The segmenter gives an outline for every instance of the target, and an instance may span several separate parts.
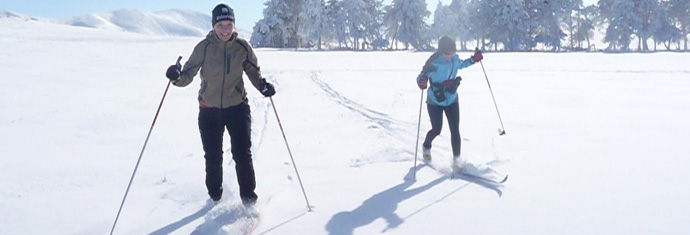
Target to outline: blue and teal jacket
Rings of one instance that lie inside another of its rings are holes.
[[[474,63],[473,59],[469,58],[464,60],[460,60],[458,54],[453,54],[450,60],[445,60],[441,52],[436,52],[427,60],[421,72],[416,79],[418,83],[422,76],[426,76],[429,80],[430,84],[427,92],[428,94],[427,103],[429,104],[446,107],[457,101],[458,96],[456,91],[450,92],[438,90],[443,88],[442,86],[438,86],[445,81],[449,81],[456,78],[458,70],[468,67]],[[439,101],[434,94],[434,92],[443,92],[446,98],[444,101]]]

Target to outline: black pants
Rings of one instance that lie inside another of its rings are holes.
[[[446,107],[439,106],[428,104],[427,107],[430,119],[432,125],[432,129],[427,133],[423,146],[428,149],[430,149],[432,145],[432,142],[436,136],[437,136],[441,133],[443,122],[443,113],[445,112],[448,121],[451,134],[451,143],[453,154],[453,156],[460,156],[461,142],[459,130],[459,107],[458,102],[454,102],[454,103]]]
[[[203,147],[205,153],[206,169],[206,184],[209,196],[214,197],[220,197],[222,193],[223,169],[223,146],[222,148],[224,129],[228,130],[231,140],[231,152],[236,165],[235,167],[239,186],[241,199],[245,202],[252,201],[256,201],[257,197],[254,191],[256,184],[251,152],[251,117],[249,105],[246,102],[239,105],[230,107],[225,109],[213,108],[200,108],[198,121]]]

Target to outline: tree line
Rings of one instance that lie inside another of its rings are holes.
[[[388,6],[381,0],[269,0],[264,3],[263,17],[255,24],[250,41],[254,47],[327,49],[332,50],[433,50],[437,39],[445,35],[455,38],[461,50],[471,50],[477,47],[487,50],[500,51],[590,51],[595,50],[618,51],[631,51],[635,50],[645,52],[658,50],[658,45],[667,50],[688,50],[688,34],[690,30],[690,0],[599,0],[596,5],[584,6],[582,0],[454,0],[447,6],[439,2],[433,14],[429,11],[425,0],[392,0]],[[597,48],[593,38],[596,30],[602,31],[606,47]],[[427,17],[431,17],[431,24],[427,23]]]

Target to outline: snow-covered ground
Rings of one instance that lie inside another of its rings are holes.
[[[491,167],[511,176],[502,187],[470,179],[448,177],[451,155],[447,126],[434,143],[432,168],[418,163],[416,181],[412,178],[420,94],[413,81],[429,52],[301,52],[261,49],[256,51],[264,74],[279,90],[274,100],[313,211],[309,212],[269,100],[249,88],[253,120],[253,145],[261,221],[254,234],[684,234],[690,232],[690,183],[690,151],[688,138],[690,114],[690,53],[616,54],[584,53],[487,53],[484,62],[508,135],[498,136],[499,121],[480,65],[475,65],[460,72],[464,79],[460,89],[462,154],[471,164]],[[148,36],[8,18],[0,20],[0,234],[108,234],[167,82],[163,72],[180,54],[186,59],[199,38]],[[225,140],[225,194],[221,205],[207,207],[203,157],[197,124],[197,80],[185,89],[170,87],[114,234],[236,234],[245,221],[241,213],[228,136]],[[422,135],[431,127],[425,110],[421,122]]]

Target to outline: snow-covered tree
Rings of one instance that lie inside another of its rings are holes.
[[[393,0],[392,4],[386,7],[386,11],[384,19],[385,24],[388,29],[387,35],[394,40],[394,43],[399,40],[408,50],[410,45],[417,49],[428,49],[430,46],[427,37],[425,37],[429,26],[425,23],[425,18],[431,14],[427,9],[427,3],[423,0]]]
[[[384,38],[385,30],[383,30],[383,0],[364,0],[365,4],[367,7],[366,16],[370,19],[365,25],[365,43],[370,45],[374,47],[380,47],[388,42]],[[376,44],[376,46],[373,45]]]
[[[443,36],[448,36],[452,38],[457,38],[457,33],[455,30],[457,27],[458,22],[457,20],[457,15],[451,11],[449,7],[444,5],[439,0],[439,2],[433,15],[434,20],[433,21],[427,35],[432,39],[437,39]]]
[[[268,25],[265,19],[261,19],[254,25],[252,34],[250,38],[250,41],[253,47],[259,48],[260,47],[270,47],[271,43],[269,37],[270,25]]]
[[[651,37],[654,41],[654,51],[658,50],[656,47],[660,42],[665,46],[666,50],[671,50],[672,42],[680,42],[682,36],[679,28],[675,25],[674,21],[674,17],[669,14],[669,10],[670,5],[666,2],[661,2],[659,12],[654,19],[660,26],[655,31]]]
[[[434,20],[427,34],[430,40],[437,40],[443,36],[448,36],[460,42],[460,49],[467,50],[466,42],[472,38],[469,33],[469,15],[467,12],[467,8],[469,4],[469,0],[453,0],[450,5],[444,5],[440,2],[439,2],[433,15]]]
[[[342,0],[339,7],[342,11],[338,14],[343,14],[345,22],[347,37],[352,39],[354,51],[355,50],[365,49],[365,45],[370,45],[372,41],[378,37],[379,32],[382,1],[380,0]]]
[[[469,5],[469,0],[453,0],[448,7],[448,9],[451,13],[455,15],[455,22],[453,32],[454,38],[458,39],[460,43],[460,48],[463,50],[467,50],[467,41],[468,41],[474,38],[470,34],[470,25],[474,23],[470,21],[470,15],[468,11]]]
[[[299,26],[298,31],[298,35],[305,40],[306,40],[309,45],[316,43],[317,49],[322,50],[322,38],[328,35],[329,25],[329,21],[324,0],[305,0],[301,8],[300,15],[302,22]]]
[[[684,43],[684,50],[688,51],[688,34],[690,34],[690,0],[669,0],[665,2],[668,6],[668,10],[669,16],[673,25],[677,27]]]
[[[640,21],[635,13],[635,6],[634,2],[627,0],[601,0],[598,2],[600,10],[600,15],[604,23],[608,24],[605,35],[604,42],[609,43],[607,50],[617,50],[628,51],[636,25],[638,25]]]
[[[301,42],[300,38],[297,34],[297,30],[298,26],[301,22],[299,15],[301,4],[301,0],[271,0],[264,3],[266,6],[263,11],[263,18],[256,24],[254,28],[260,31],[255,30],[251,38],[252,39],[252,43],[258,47],[262,46],[282,48],[289,47],[299,47]]]
[[[590,39],[593,37],[595,26],[595,19],[597,16],[597,9],[595,5],[591,5],[584,8],[578,12],[578,25],[575,32],[573,36],[574,40],[578,42],[578,48],[583,48],[582,43],[583,41],[587,41],[587,45],[586,49],[588,50],[592,47]]]
[[[353,45],[353,49],[356,50],[359,48],[359,42],[365,35],[365,24],[368,22],[364,13],[366,10],[366,6],[363,0],[343,0],[343,13],[346,15],[348,31],[348,36],[352,39]]]
[[[384,14],[383,23],[386,30],[386,37],[392,40],[390,46],[392,49],[394,45],[396,50],[398,49],[397,44],[397,39],[396,34],[397,36],[400,26],[400,22],[402,18],[401,11],[394,10],[392,5],[384,6]]]
[[[575,49],[576,45],[580,46],[580,42],[576,43],[576,34],[580,25],[580,22],[582,18],[581,13],[583,3],[582,0],[570,0],[566,2],[565,17],[563,20],[563,24],[568,33],[568,37],[570,42],[569,47],[571,51]]]
[[[485,50],[487,45],[486,40],[489,35],[491,31],[491,26],[496,24],[497,19],[493,10],[493,5],[491,1],[482,1],[472,0],[469,4],[468,8],[467,13],[469,36],[475,38],[479,47],[483,50]]]
[[[662,15],[662,13],[659,2],[658,0],[631,0],[634,4],[634,11],[636,20],[633,26],[635,33],[638,38],[638,51],[649,51],[649,47],[647,42],[656,32],[662,28],[663,21],[662,17],[667,17]]]
[[[348,40],[347,17],[343,9],[343,2],[338,0],[329,0],[326,7],[327,9],[327,13],[330,24],[330,34],[339,44],[338,48],[348,47]]]
[[[560,49],[562,40],[564,39],[566,35],[561,28],[562,23],[568,23],[572,10],[580,5],[574,0],[525,0],[527,11],[531,21],[531,33],[535,42],[543,43],[546,46],[552,47],[552,50],[556,51]]]
[[[605,28],[604,42],[608,44],[607,50],[628,51],[633,38],[637,38],[638,50],[649,51],[648,39],[654,40],[653,49],[662,42],[668,50],[673,42],[680,48],[682,40],[686,51],[690,29],[690,0],[599,0],[595,6],[583,7],[583,0],[452,0],[448,6],[439,1],[433,16],[433,22],[429,27],[425,19],[430,15],[425,0],[391,0],[391,4],[383,7],[383,0],[267,0],[265,4],[264,17],[256,23],[250,42],[257,47],[321,47],[337,42],[339,47],[357,50],[387,47],[397,49],[402,44],[406,50],[411,47],[422,50],[432,48],[430,43],[447,34],[459,42],[460,48],[466,50],[468,41],[476,41],[478,47],[484,49],[488,46],[495,50],[521,51],[534,49],[538,44],[555,51],[567,44],[571,50],[578,48],[590,48],[594,30],[598,27]]]
[[[505,50],[513,51],[527,50],[535,45],[530,34],[532,23],[530,20],[530,16],[527,11],[527,7],[524,0],[502,0],[498,1],[492,2],[492,12],[491,17],[495,18],[495,19],[490,26],[488,37],[493,43],[499,43],[503,44]]]

